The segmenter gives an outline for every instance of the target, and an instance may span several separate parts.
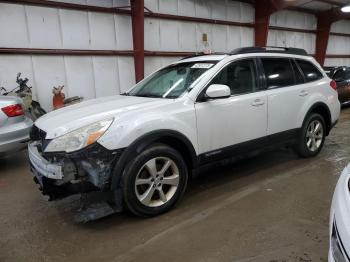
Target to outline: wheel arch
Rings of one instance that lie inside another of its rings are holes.
[[[331,117],[331,113],[328,107],[325,103],[321,102],[317,102],[311,106],[307,112],[303,121],[303,125],[308,116],[312,113],[316,113],[320,114],[324,118],[326,125],[326,135],[328,136],[331,129],[332,123]]]
[[[186,136],[179,132],[173,130],[163,129],[159,130],[150,132],[143,135],[137,139],[130,145],[125,149],[115,166],[112,173],[111,186],[112,190],[118,188],[121,180],[123,171],[128,162],[133,158],[135,154],[139,154],[142,150],[155,143],[161,143],[169,146],[177,150],[183,157],[188,167],[189,171],[197,166],[197,155],[194,147],[190,140]]]

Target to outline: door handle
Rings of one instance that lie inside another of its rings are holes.
[[[255,99],[252,104],[252,106],[258,107],[259,106],[264,105],[265,102],[261,99]]]
[[[299,94],[299,96],[303,97],[308,95],[308,92],[306,90],[302,90]]]

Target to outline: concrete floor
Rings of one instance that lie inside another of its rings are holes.
[[[95,222],[84,224],[73,223],[73,211],[79,204],[78,196],[57,202],[48,202],[41,195],[32,181],[27,162],[25,152],[6,160],[0,160],[0,261],[244,261],[327,261],[328,245],[328,220],[331,198],[335,184],[341,171],[350,159],[350,109],[344,109],[339,123],[327,139],[324,149],[318,157],[311,159],[300,159],[290,150],[281,150],[261,155],[219,168],[211,168],[192,181],[184,198],[174,210],[160,217],[149,219],[140,219],[127,213],[114,215]]]

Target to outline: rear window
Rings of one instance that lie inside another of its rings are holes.
[[[316,66],[314,66],[311,62],[303,60],[296,60],[303,73],[305,77],[306,82],[310,82],[318,80],[322,78],[323,76]]]
[[[281,58],[261,58],[266,78],[267,88],[276,88],[294,85],[295,81],[292,66],[289,59]]]

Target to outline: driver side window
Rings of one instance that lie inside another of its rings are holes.
[[[212,80],[211,84],[220,84],[227,85],[231,91],[231,95],[237,95],[250,93],[256,91],[256,79],[255,64],[253,59],[247,59],[245,60],[241,60],[233,62],[222,69],[216,77]]]

